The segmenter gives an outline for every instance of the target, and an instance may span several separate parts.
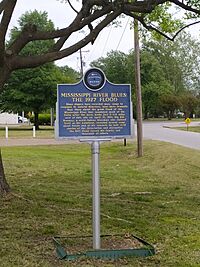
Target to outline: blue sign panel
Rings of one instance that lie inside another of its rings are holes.
[[[115,85],[107,81],[100,83],[100,76],[92,76],[90,72],[88,87],[83,81],[77,84],[64,84],[58,85],[57,119],[57,127],[58,125],[57,134],[59,138],[93,138],[97,139],[102,138],[126,138],[131,136],[131,121],[132,117],[131,112],[131,92],[130,85]],[[95,87],[97,83],[101,84],[101,88]],[[90,84],[91,82],[91,88],[89,88]],[[98,79],[94,80],[97,77]]]

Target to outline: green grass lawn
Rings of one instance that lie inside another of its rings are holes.
[[[200,151],[190,149],[166,143],[152,141],[144,143],[144,157],[136,158],[136,145],[129,144],[124,148],[122,143],[105,143],[101,145],[101,234],[108,234],[131,233],[146,240],[155,246],[157,255],[147,258],[128,258],[115,261],[106,261],[82,259],[74,262],[61,261],[57,259],[52,241],[52,236],[81,235],[91,235],[92,207],[90,146],[85,144],[58,146],[24,147],[2,147],[2,154],[7,178],[13,190],[13,194],[0,200],[0,267],[12,267],[25,266],[29,267],[86,266],[140,266],[179,267],[200,266]]]
[[[185,127],[173,127],[173,129],[181,130],[186,131],[188,131],[200,133],[200,126],[189,126],[188,129],[186,125]]]
[[[17,139],[26,138],[33,138],[33,126],[23,125],[20,125],[16,126],[8,126],[8,134],[9,138],[19,138]],[[36,138],[54,138],[54,127],[48,126],[40,126],[40,129],[36,131]],[[5,138],[5,127],[0,127],[0,138]]]

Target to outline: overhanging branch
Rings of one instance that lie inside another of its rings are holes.
[[[72,10],[78,14],[78,11],[72,6],[74,5],[72,5],[70,0],[67,0],[68,3]]]
[[[2,6],[0,7],[3,11],[3,13],[2,18],[0,24],[0,65],[3,64],[4,59],[5,43],[5,38],[12,15],[16,4],[17,0],[11,0],[13,1],[5,0],[2,3],[1,1]]]
[[[192,7],[183,3],[183,1],[175,0],[171,0],[169,1],[180,7],[188,11],[190,11],[196,14],[199,14],[200,16],[200,10],[192,8]]]
[[[0,15],[4,10],[6,2],[6,0],[2,0],[0,3]]]
[[[191,23],[183,27],[178,31],[176,33],[173,37],[173,41],[175,39],[180,32],[187,28],[196,24],[200,23],[200,21],[196,21],[196,22]]]
[[[38,56],[31,56],[27,57],[17,56],[13,57],[12,61],[11,62],[13,69],[18,69],[35,67],[45,63],[60,59],[61,59],[68,56],[72,54],[81,48],[85,46],[97,37],[101,30],[109,24],[116,18],[120,15],[121,11],[118,10],[106,16],[106,18],[102,21],[94,28],[92,32],[91,32],[84,38],[75,44],[65,49],[59,51],[51,52]]]
[[[4,13],[3,11],[3,15],[0,23],[0,39],[1,41],[5,41],[5,36],[8,29],[8,26],[10,22],[17,0],[11,0],[13,1],[5,0],[2,2],[2,6]]]
[[[129,13],[131,12],[126,12],[125,14],[134,18],[135,19],[137,19],[143,26],[145,28],[148,30],[157,32],[158,33],[162,36],[171,41],[175,41],[174,40],[180,32],[189,27],[196,24],[200,23],[200,21],[198,21],[191,23],[187,25],[186,25],[176,32],[172,37],[163,32],[157,28],[155,26],[146,24],[146,22],[144,20],[143,16],[138,16],[135,14]]]
[[[81,12],[77,15],[75,19],[68,27],[62,29],[46,32],[48,31],[35,31],[34,27],[31,27],[34,25],[27,25],[27,26],[21,33],[13,43],[9,46],[7,50],[10,55],[13,54],[17,54],[22,50],[25,45],[32,41],[41,40],[48,40],[58,38],[60,38],[56,43],[52,49],[52,51],[56,51],[60,50],[65,42],[70,36],[72,33],[80,30],[90,23],[96,20],[97,19],[102,17],[112,11],[111,6],[107,6],[104,10],[98,10],[93,13],[93,14],[86,18],[85,19],[82,12]]]
[[[165,0],[151,0],[147,1],[142,1],[131,3],[127,2],[123,5],[124,13],[128,12],[132,12],[144,14],[148,14],[152,12],[155,8],[155,7],[164,3],[168,1]]]

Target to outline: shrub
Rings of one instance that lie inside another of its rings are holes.
[[[39,114],[39,125],[50,125],[51,123],[51,118],[50,114]],[[30,117],[30,119],[31,123],[34,123],[34,115]],[[55,120],[55,115],[54,118]]]

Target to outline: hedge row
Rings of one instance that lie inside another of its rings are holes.
[[[50,114],[39,114],[39,125],[51,125],[51,118]],[[32,123],[34,123],[34,115],[30,117],[31,124]],[[54,119],[55,121],[55,117],[54,115]]]

